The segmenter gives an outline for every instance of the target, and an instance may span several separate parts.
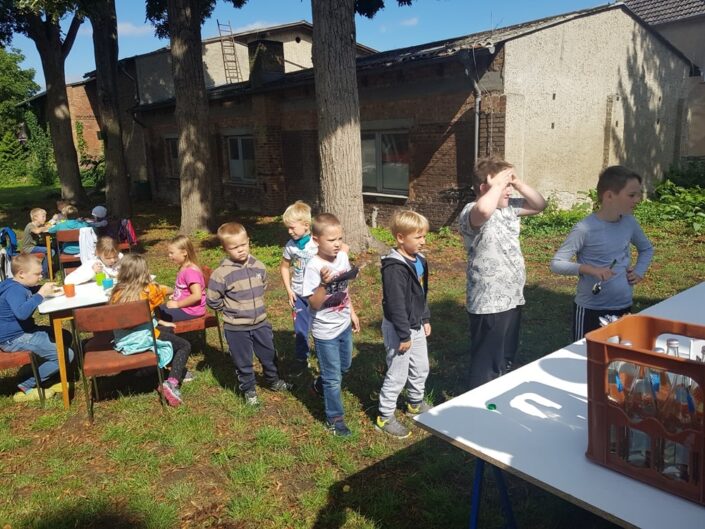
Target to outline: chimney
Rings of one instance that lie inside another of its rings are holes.
[[[282,78],[284,75],[284,55],[282,42],[261,39],[252,41],[248,43],[248,49],[250,72],[250,83],[253,88],[259,87],[269,82]]]

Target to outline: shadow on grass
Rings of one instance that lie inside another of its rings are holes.
[[[106,528],[117,529],[146,529],[153,526],[144,514],[131,511],[126,507],[117,505],[112,505],[106,500],[94,500],[76,503],[54,510],[46,510],[29,516],[18,524],[18,527],[22,527],[34,529],[102,529]]]

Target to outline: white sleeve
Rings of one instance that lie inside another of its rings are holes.
[[[289,261],[293,258],[292,257],[290,250],[289,244],[288,243],[284,246],[282,256],[285,260]]]
[[[307,265],[304,272],[302,291],[302,297],[310,297],[318,287],[321,281],[320,271],[312,259]]]
[[[66,284],[80,284],[88,282],[94,279],[95,275],[92,267],[96,260],[91,260],[81,265],[66,276],[64,282]]]

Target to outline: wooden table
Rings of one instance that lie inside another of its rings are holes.
[[[73,309],[107,304],[108,298],[102,287],[93,282],[77,285],[75,297],[68,298],[64,295],[45,299],[38,307],[40,313],[49,315],[56,342],[59,368],[59,372],[63,395],[64,409],[68,409],[70,404],[69,397],[66,360],[66,347],[64,343],[62,329],[63,322],[73,320]]]
[[[587,438],[587,362],[585,341],[581,340],[438,406],[415,418],[418,425],[455,446],[500,469],[518,476],[560,497],[624,527],[664,529],[668,527],[705,528],[705,507],[670,494],[593,463],[586,458]],[[644,314],[701,324],[705,324],[705,282],[644,310]],[[474,497],[472,517],[476,520],[479,503]],[[496,410],[487,410],[490,403],[496,405]]]

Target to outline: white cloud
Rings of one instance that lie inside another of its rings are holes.
[[[154,31],[154,27],[148,24],[136,25],[130,22],[117,23],[118,29],[118,36],[140,36],[152,34]]]
[[[387,31],[387,26],[385,25],[380,25],[379,28],[379,32],[382,33],[386,33]]]
[[[232,31],[234,33],[239,33],[248,32],[267,27],[275,26],[281,24],[272,22],[262,21],[256,21],[249,24],[242,26],[233,28]]]
[[[400,25],[405,26],[414,26],[418,25],[419,20],[418,17],[413,17],[411,18],[405,19],[400,22]]]

